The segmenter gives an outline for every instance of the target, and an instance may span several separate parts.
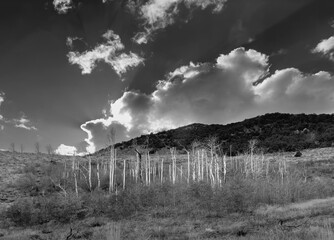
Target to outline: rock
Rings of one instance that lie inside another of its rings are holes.
[[[32,235],[30,236],[30,240],[44,240],[44,238],[43,238],[39,235],[37,234]]]
[[[52,233],[52,230],[48,229],[43,229],[42,232],[44,234],[48,234]]]
[[[294,156],[295,157],[301,157],[302,155],[303,154],[299,151],[297,151]]]
[[[1,233],[0,231],[0,237],[4,237],[4,233]]]

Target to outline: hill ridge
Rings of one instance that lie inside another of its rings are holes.
[[[238,122],[226,124],[209,124],[195,123],[169,130],[143,135],[121,143],[118,143],[114,146],[122,152],[132,151],[134,145],[145,146],[153,152],[161,150],[167,147],[175,147],[179,150],[187,149],[191,149],[191,144],[195,141],[203,143],[210,138],[215,137],[223,152],[231,152],[233,154],[241,153],[247,151],[250,140],[254,139],[258,140],[258,147],[266,152],[289,151],[294,151],[308,148],[329,147],[333,145],[334,141],[334,114],[302,114],[277,113],[269,113],[251,118]],[[111,147],[107,147],[96,152],[94,155],[105,155]]]

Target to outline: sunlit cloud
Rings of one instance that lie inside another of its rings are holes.
[[[133,39],[136,43],[141,44],[146,44],[152,37],[155,32],[160,29],[163,29],[175,23],[176,19],[179,14],[181,5],[191,10],[197,8],[199,8],[203,10],[211,6],[214,13],[220,12],[227,0],[150,0],[145,4],[141,5],[137,5],[132,2],[128,6],[133,13],[137,13],[144,22],[144,30],[136,34]]]
[[[319,44],[318,42],[317,46],[311,51],[315,53],[320,53],[326,56],[330,59],[334,61],[334,36],[332,36],[327,39],[323,39]]]
[[[80,69],[82,70],[82,74],[90,74],[99,62],[104,62],[111,66],[119,76],[120,76],[126,72],[130,69],[137,66],[142,63],[143,63],[144,59],[136,54],[131,52],[127,53],[124,52],[125,47],[122,43],[120,37],[116,34],[113,31],[109,30],[102,36],[105,42],[96,46],[96,47],[89,51],[86,51],[82,53],[76,51],[72,51],[68,53],[68,58],[70,63],[79,65]],[[67,38],[67,45],[72,48],[73,44],[74,38]]]
[[[223,54],[218,57],[215,63],[191,63],[187,66],[183,66],[166,75],[166,80],[159,81],[155,90],[151,94],[147,94],[135,91],[127,91],[118,99],[110,104],[110,114],[108,118],[93,120],[86,123],[80,127],[88,134],[87,140],[91,147],[91,151],[104,147],[100,139],[106,139],[106,135],[110,128],[117,128],[119,141],[135,137],[139,135],[182,126],[193,123],[201,123],[210,124],[215,123],[224,124],[241,120],[270,112],[303,113],[334,113],[334,78],[329,72],[319,72],[315,74],[306,74],[295,68],[290,68],[279,70],[270,75],[269,70],[270,62],[268,56],[254,50],[247,50],[239,47],[228,54]],[[265,79],[259,83],[253,84],[260,79]]]
[[[53,3],[55,10],[60,14],[65,14],[73,7],[72,4],[72,0],[54,0]]]
[[[0,91],[0,108],[5,99],[5,94],[4,93]],[[1,114],[1,110],[0,113],[0,122],[4,120],[3,114],[2,116]],[[4,127],[1,123],[0,126],[0,130],[4,130]]]
[[[59,145],[57,149],[55,151],[56,154],[63,155],[72,156],[77,154],[77,148],[73,146],[68,146],[66,145],[63,144]]]
[[[22,118],[17,119],[13,119],[14,126],[17,128],[20,128],[28,130],[37,130],[37,128],[36,127],[32,125],[31,121],[23,114],[21,117]]]
[[[0,92],[0,107],[1,105],[4,101],[4,95],[6,95],[2,92]]]

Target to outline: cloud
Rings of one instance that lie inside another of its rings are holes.
[[[179,14],[181,5],[189,9],[199,8],[203,10],[209,7],[213,7],[213,13],[220,12],[227,0],[151,0],[142,5],[138,4],[137,5],[131,1],[129,2],[128,7],[132,13],[137,13],[144,22],[144,31],[138,33],[134,36],[133,40],[139,44],[146,44],[152,37],[152,36],[157,30],[166,28],[166,27],[175,23],[175,19]]]
[[[4,101],[4,96],[6,95],[2,92],[0,92],[0,107],[1,105]]]
[[[115,71],[119,75],[121,75],[131,68],[135,67],[142,63],[143,63],[144,59],[136,54],[131,52],[129,53],[121,53],[125,47],[122,43],[120,37],[111,30],[102,35],[102,36],[106,43],[98,44],[94,49],[80,53],[76,51],[72,51],[67,54],[70,63],[79,65],[82,71],[82,74],[90,74],[95,67],[98,62],[104,62],[110,65]],[[73,48],[73,41],[79,38],[67,38],[67,45]]]
[[[128,54],[123,53],[119,55],[114,57],[109,63],[111,65],[118,75],[121,75],[127,72],[128,69],[131,68],[135,67],[143,62],[144,60],[143,58],[138,56],[138,55],[131,52]]]
[[[210,124],[215,123],[224,124],[241,120],[270,112],[303,113],[334,113],[334,77],[327,72],[319,72],[315,74],[305,74],[295,68],[290,68],[279,70],[269,75],[269,57],[254,50],[247,50],[239,47],[228,54],[223,54],[218,57],[215,63],[191,63],[187,66],[183,66],[166,75],[166,80],[160,81],[157,85],[155,91],[149,94],[133,91],[127,91],[118,99],[110,104],[110,117],[90,121],[80,126],[88,135],[87,141],[91,151],[104,147],[102,143],[106,138],[106,134],[112,126],[118,131],[119,141],[135,137],[139,135],[182,126],[196,122]],[[258,79],[265,79],[259,83]]]
[[[315,74],[305,74],[294,68],[290,68],[277,71],[269,77],[261,84],[257,85],[254,89],[256,95],[255,102],[259,110],[264,113],[270,111],[297,113],[333,113],[334,109],[334,76],[327,72],[322,71]]]
[[[5,99],[5,94],[4,93],[0,91],[0,108]],[[4,119],[4,118],[0,113],[0,121],[3,121]],[[4,130],[4,127],[1,123],[0,126],[0,130]]]
[[[104,118],[92,120],[85,123],[81,125],[81,129],[86,132],[88,137],[84,141],[89,145],[85,148],[87,152],[92,153],[99,149],[103,148],[110,145],[109,135],[112,128],[116,134],[115,139],[119,142],[123,141],[128,139],[127,132],[126,128],[120,123],[116,121],[111,117],[108,118]]]
[[[14,127],[29,130],[37,130],[37,129],[25,115],[26,114],[22,113],[21,117],[17,119],[6,119],[1,113],[0,116],[0,122],[11,125],[14,125]],[[5,95],[4,93],[0,91],[0,108],[1,106],[5,100]],[[0,124],[0,131],[5,129],[3,124]]]
[[[220,12],[223,8],[227,0],[184,0],[184,2],[188,8],[193,7],[191,6],[201,7],[202,11],[203,10],[211,6],[213,6],[213,12]]]
[[[62,144],[60,145],[59,145],[57,149],[55,151],[56,154],[63,155],[72,155],[72,156],[77,154],[77,150],[76,147],[72,146],[69,146]]]
[[[18,119],[14,119],[13,122],[15,127],[24,129],[29,130],[37,130],[37,128],[31,124],[31,122],[24,114]]]
[[[312,51],[314,53],[320,53],[328,57],[333,61],[334,61],[334,36],[332,36],[327,39],[323,39]]]
[[[0,91],[0,108],[3,103],[5,99],[5,94],[4,93]]]
[[[72,7],[72,0],[54,0],[53,3],[55,10],[60,14],[66,14]]]

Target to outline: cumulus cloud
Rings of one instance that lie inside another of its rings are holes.
[[[122,53],[125,47],[122,43],[120,37],[111,30],[102,35],[105,42],[96,46],[94,49],[82,53],[75,51],[70,51],[68,54],[68,58],[70,63],[79,65],[82,71],[82,74],[90,74],[95,67],[98,62],[104,62],[108,64],[115,70],[118,75],[122,75],[129,69],[137,66],[142,63],[144,59],[136,54],[131,52],[129,53]],[[79,38],[67,38],[67,46],[73,47],[73,41]]]
[[[166,75],[166,79],[158,82],[155,91],[150,94],[146,94],[134,91],[127,91],[118,99],[110,104],[111,117],[89,121],[80,127],[88,134],[87,141],[90,147],[89,151],[93,151],[102,147],[105,142],[107,132],[111,128],[115,128],[118,133],[119,141],[151,132],[178,127],[196,122],[209,124],[216,123],[223,124],[241,120],[270,112],[302,113],[334,113],[334,77],[327,72],[319,72],[315,74],[305,74],[295,68],[280,69],[269,76],[269,57],[254,50],[247,50],[239,47],[228,54],[223,54],[218,57],[215,63],[191,63],[187,66],[183,66]],[[264,79],[261,83],[258,79]]]
[[[180,11],[180,6],[184,6],[189,9],[199,8],[203,10],[209,7],[213,7],[213,12],[220,12],[223,8],[224,5],[227,0],[150,0],[145,4],[141,5],[137,5],[130,1],[128,6],[133,13],[137,12],[142,20],[144,21],[144,31],[138,33],[134,36],[133,40],[139,44],[146,44],[151,38],[154,32],[160,29],[164,29],[168,26],[173,24]]]
[[[92,153],[111,144],[109,139],[110,133],[112,129],[116,134],[115,138],[117,142],[120,142],[128,139],[127,131],[124,125],[119,122],[115,121],[112,117],[107,117],[109,118],[104,118],[92,120],[85,123],[81,125],[81,129],[87,133],[87,137],[85,140],[87,144],[86,151]]]
[[[54,0],[53,3],[55,10],[60,14],[66,14],[72,7],[72,0]]]
[[[32,125],[31,121],[23,114],[20,119],[14,119],[13,122],[15,127],[24,129],[29,130],[37,130],[37,128],[36,127]]]
[[[63,155],[68,155],[68,156],[72,155],[72,156],[77,154],[77,150],[76,147],[72,146],[69,146],[62,144],[60,145],[59,145],[57,149],[55,151],[56,154]]]
[[[311,51],[315,53],[320,53],[328,57],[333,61],[334,61],[334,36],[332,36],[327,39],[323,39],[319,44],[318,42],[317,46]]]

